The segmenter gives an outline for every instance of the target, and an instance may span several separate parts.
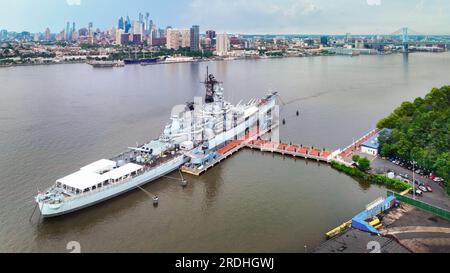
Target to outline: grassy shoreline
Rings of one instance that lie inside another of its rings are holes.
[[[350,167],[346,165],[339,163],[335,161],[330,162],[331,167],[339,171],[349,175],[355,177],[361,178],[370,182],[374,184],[384,185],[388,187],[399,191],[403,191],[409,189],[410,185],[406,182],[394,179],[389,178],[383,175],[373,174],[367,173],[360,170],[354,167]]]

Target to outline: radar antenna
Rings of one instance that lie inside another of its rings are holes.
[[[209,68],[207,67],[205,82],[202,83],[205,85],[206,92],[205,97],[205,103],[213,103],[214,101],[214,95],[216,91],[216,88],[218,88],[220,83],[220,82],[216,80],[213,74],[209,74]]]

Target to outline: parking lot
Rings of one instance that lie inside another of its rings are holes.
[[[447,210],[450,210],[450,198],[447,194],[443,186],[438,183],[428,179],[420,175],[415,174],[415,179],[419,181],[424,184],[427,184],[431,186],[434,192],[424,192],[422,196],[415,196],[419,200],[428,203]],[[371,166],[373,171],[379,173],[386,173],[390,171],[394,171],[395,175],[404,174],[408,175],[409,179],[412,180],[413,175],[412,171],[400,166],[393,163],[387,160],[377,157],[378,158],[373,158]]]

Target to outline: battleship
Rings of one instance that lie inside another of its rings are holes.
[[[204,83],[206,91],[204,99],[200,98],[174,108],[170,122],[165,127],[160,137],[143,144],[128,148],[126,152],[109,159],[101,159],[81,168],[77,171],[58,180],[44,192],[39,192],[35,198],[36,204],[43,218],[55,217],[77,211],[91,206],[138,188],[179,169],[185,165],[194,166],[201,166],[214,155],[217,150],[228,142],[243,136],[252,128],[256,127],[266,129],[272,127],[272,112],[277,103],[277,92],[272,92],[259,99],[252,99],[246,103],[239,102],[236,106],[224,100],[224,90],[221,82],[217,81],[215,77],[207,71]]]

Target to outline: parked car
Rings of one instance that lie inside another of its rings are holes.
[[[421,196],[422,195],[422,191],[417,189],[415,190],[415,194]],[[412,195],[414,195],[414,191],[412,188],[409,193]]]
[[[400,174],[401,177],[405,179],[409,179],[409,176],[406,174]]]
[[[421,190],[423,192],[427,192],[427,190],[425,186],[421,185],[420,187],[419,185],[419,190]]]
[[[428,192],[433,192],[433,190],[431,186],[427,185],[426,188]]]

